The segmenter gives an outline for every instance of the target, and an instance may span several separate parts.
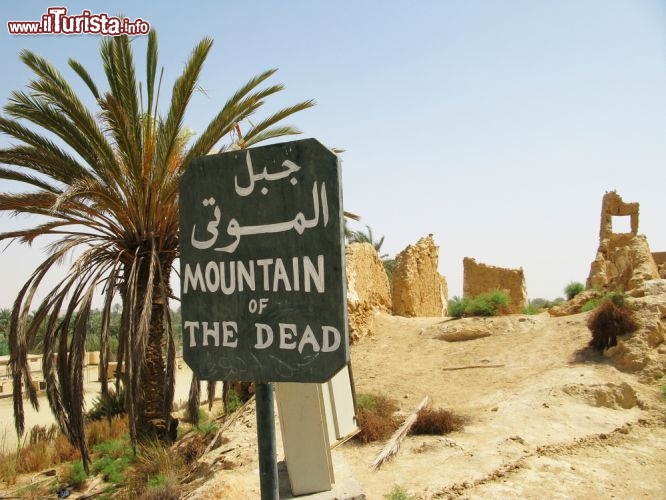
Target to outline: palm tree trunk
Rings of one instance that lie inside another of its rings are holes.
[[[169,390],[170,382],[167,376],[167,369],[165,361],[166,346],[165,337],[165,315],[170,291],[169,282],[169,274],[171,266],[171,262],[161,264],[161,275],[155,272],[150,323],[146,345],[144,363],[140,371],[139,381],[140,393],[137,399],[136,428],[138,440],[157,439],[164,442],[174,441],[177,421],[171,419],[170,412],[164,410],[172,408],[173,390]],[[165,279],[165,286],[161,286],[160,279]],[[138,297],[143,298],[142,292]]]

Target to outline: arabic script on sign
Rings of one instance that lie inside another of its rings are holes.
[[[312,191],[312,217],[306,218],[303,212],[297,212],[292,219],[264,224],[242,226],[235,217],[230,219],[225,232],[235,240],[226,246],[215,247],[219,236],[219,225],[223,214],[214,197],[206,198],[201,203],[206,207],[213,206],[213,218],[206,225],[207,238],[199,240],[196,236],[197,232],[197,225],[192,226],[191,243],[194,248],[204,250],[213,247],[214,251],[233,253],[237,247],[242,236],[284,232],[294,229],[300,236],[305,230],[318,226],[321,216],[324,228],[328,225],[329,213],[325,181],[319,189],[318,182],[314,181]],[[235,191],[240,196],[247,196],[253,192],[256,182],[263,180],[270,182],[287,178],[293,173],[298,171],[301,167],[289,160],[285,160],[282,164],[286,169],[276,173],[268,173],[266,168],[258,174],[254,173],[249,151],[246,156],[246,162],[248,167],[249,185],[245,187],[238,186],[238,177],[235,178]],[[266,194],[269,190],[264,186],[261,190],[261,194]],[[293,186],[298,181],[293,177],[290,181]]]

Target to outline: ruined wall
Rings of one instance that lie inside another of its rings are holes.
[[[463,297],[471,297],[496,290],[505,291],[510,297],[509,311],[512,313],[520,313],[523,308],[528,305],[528,299],[523,269],[507,269],[476,262],[473,258],[465,257],[463,261],[464,272],[463,279]]]
[[[659,271],[649,247],[646,236],[638,234],[639,212],[639,203],[623,203],[621,196],[614,191],[605,193],[602,202],[600,229],[600,242],[595,259],[591,264],[590,273],[586,283],[588,288],[597,287],[610,290],[620,289],[628,291],[638,286],[646,280],[656,279],[660,277]],[[631,219],[631,233],[613,233],[612,228],[612,217],[629,215]]]
[[[652,256],[658,269],[659,274],[661,279],[666,279],[666,252],[652,252]]]
[[[614,233],[612,227],[612,216],[630,216],[631,222],[631,235],[636,236],[638,232],[639,212],[639,203],[634,202],[630,203],[625,203],[616,191],[606,192],[602,200],[601,220],[600,229],[600,240],[611,237]]]
[[[391,312],[391,303],[389,283],[385,270],[377,252],[370,243],[352,243],[346,247],[346,258],[345,263],[347,282],[347,299],[350,342],[353,342],[372,333],[373,312],[378,311]]]
[[[392,304],[393,314],[407,317],[442,316],[447,315],[448,289],[445,278],[438,273],[438,258],[439,248],[435,244],[431,234],[427,237],[422,238],[414,245],[410,245],[396,257],[396,264],[392,277]]]

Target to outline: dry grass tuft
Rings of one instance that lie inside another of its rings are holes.
[[[86,437],[89,447],[93,447],[97,444],[117,439],[127,432],[128,427],[127,420],[127,415],[112,417],[110,422],[106,419],[90,421],[86,422]]]
[[[464,428],[465,418],[455,414],[450,411],[442,409],[432,409],[426,408],[418,412],[416,421],[409,432],[414,435],[441,435],[456,431],[460,431]]]
[[[37,425],[33,426],[30,430],[28,443],[31,445],[33,445],[44,442],[49,442],[53,441],[59,432],[58,428],[56,424],[52,424],[50,427]]]
[[[20,450],[16,467],[16,471],[20,473],[37,472],[46,469],[53,465],[53,458],[54,449],[51,443],[42,441],[35,444],[28,445]]]
[[[127,474],[128,488],[132,495],[136,497],[149,499],[158,498],[162,499],[179,498],[180,490],[178,478],[184,467],[183,459],[180,455],[175,453],[168,447],[164,446],[158,442],[141,444],[134,462]]]
[[[617,345],[617,337],[626,334],[631,333],[637,330],[638,326],[634,316],[633,310],[620,299],[614,300],[604,300],[590,316],[588,319],[587,325],[592,334],[592,338],[589,343],[590,347],[600,352],[607,348]]]
[[[176,477],[168,476],[170,477],[158,477],[156,478],[148,484],[148,488],[137,498],[140,500],[178,500],[181,498],[182,488]]]
[[[398,407],[395,401],[383,395],[366,395],[360,394],[357,400],[357,419],[360,432],[355,438],[364,443],[388,439],[394,431],[399,427],[400,421],[394,414]]]
[[[16,462],[16,453],[0,453],[0,481],[4,482],[8,485],[12,485],[16,484],[17,477]]]

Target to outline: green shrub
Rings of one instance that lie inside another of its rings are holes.
[[[538,308],[531,304],[528,304],[528,305],[522,308],[521,313],[527,315],[534,315],[542,313],[542,309]]]
[[[597,308],[599,305],[602,299],[598,298],[593,298],[584,303],[581,308],[581,312],[586,312],[591,311]]]
[[[207,411],[200,407],[197,410],[197,417],[196,424],[205,422],[209,420],[209,415]],[[183,415],[184,422],[195,423],[190,414],[190,409],[187,407]]]
[[[448,314],[452,317],[459,318],[463,316],[469,300],[465,298],[453,297],[448,303]]]
[[[201,421],[192,428],[197,432],[205,434],[215,434],[218,429],[216,422],[211,420]]]
[[[76,489],[80,489],[83,485],[87,479],[87,475],[84,468],[81,460],[78,460],[70,463],[69,468],[66,474],[66,479],[68,484],[72,485]]]
[[[508,308],[510,301],[508,293],[497,290],[492,292],[483,293],[471,298],[462,298],[454,297],[449,303],[449,316],[458,318],[462,317],[477,316],[495,316],[506,312]]]
[[[568,301],[572,299],[580,293],[585,290],[585,286],[581,283],[572,281],[563,289]]]
[[[101,456],[92,462],[91,470],[95,473],[101,473],[105,481],[110,483],[117,484],[125,483],[125,471],[129,467],[133,460],[133,453],[132,448],[126,438],[121,439],[116,439],[101,443],[93,447],[94,452]]]
[[[109,390],[109,396],[107,400],[100,394],[93,399],[91,411],[90,409],[85,416],[90,420],[100,420],[106,418],[124,414],[126,413],[125,402],[125,391],[122,385],[117,392],[112,389]]]
[[[240,408],[243,404],[240,397],[238,393],[235,389],[230,389],[228,395],[228,401],[227,403],[228,407],[226,410],[227,414],[231,414]]]
[[[378,402],[377,397],[373,394],[359,393],[356,397],[356,405],[358,410],[365,409],[374,409],[378,406]]]
[[[624,305],[625,301],[625,296],[623,292],[619,291],[611,291],[613,292],[608,292],[601,297],[594,298],[587,301],[581,308],[581,312],[586,312],[591,311],[595,309],[601,304],[605,301],[609,301],[619,306]]]
[[[9,347],[8,340],[5,336],[1,336],[3,337],[0,337],[0,356],[4,356],[9,355]]]
[[[407,490],[400,486],[396,486],[387,494],[383,496],[387,500],[411,500],[417,498],[410,494]]]
[[[592,338],[589,344],[592,348],[600,352],[607,348],[617,345],[617,337],[626,334],[634,332],[638,327],[633,311],[629,306],[624,303],[624,298],[620,298],[616,293],[609,298],[603,300],[594,313],[592,313],[588,319],[587,325],[592,334]]]
[[[396,260],[394,259],[389,259],[387,258],[382,260],[382,263],[390,283],[392,279],[392,275],[394,270],[396,266]]]

